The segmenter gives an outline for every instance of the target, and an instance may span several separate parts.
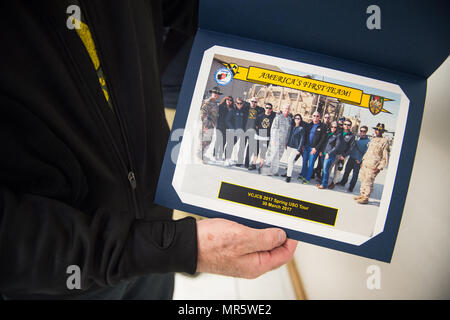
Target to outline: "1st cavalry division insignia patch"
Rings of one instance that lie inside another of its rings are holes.
[[[374,115],[376,115],[382,111],[383,110],[384,98],[384,97],[373,95],[371,95],[369,101],[369,108],[370,112]]]

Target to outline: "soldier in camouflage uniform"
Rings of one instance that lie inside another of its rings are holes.
[[[277,115],[274,119],[272,124],[270,136],[271,136],[269,148],[268,152],[269,154],[268,158],[270,162],[270,173],[275,176],[278,176],[279,162],[286,148],[288,140],[288,137],[292,123],[292,119],[290,113],[290,105],[284,105],[282,108],[282,113]]]
[[[368,148],[363,158],[360,173],[361,184],[360,189],[360,195],[354,198],[359,204],[367,204],[371,193],[372,193],[374,181],[379,172],[387,166],[389,157],[389,144],[388,139],[382,136],[385,130],[384,124],[379,123],[376,127],[372,128],[375,130],[376,137],[372,138],[368,145]]]
[[[208,91],[211,95],[211,97],[204,100],[201,107],[200,116],[202,124],[201,127],[201,131],[199,135],[200,143],[197,155],[202,162],[206,163],[205,153],[208,149],[211,143],[212,137],[213,139],[214,130],[217,126],[217,123],[219,115],[218,99],[221,94],[219,87],[215,87]]]

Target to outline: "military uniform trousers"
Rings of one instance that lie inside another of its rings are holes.
[[[360,173],[359,174],[361,182],[360,189],[360,195],[364,197],[365,198],[369,198],[373,190],[373,187],[375,179],[378,173],[374,173],[375,168],[376,170],[376,166],[372,163],[365,161],[363,161],[361,167]]]

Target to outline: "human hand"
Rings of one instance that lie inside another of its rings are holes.
[[[198,255],[197,272],[205,272],[250,279],[253,279],[288,262],[292,257],[295,251],[297,245],[297,241],[291,239],[287,239],[285,232],[281,229],[276,228],[260,229],[253,229],[228,220],[215,218],[197,221]]]

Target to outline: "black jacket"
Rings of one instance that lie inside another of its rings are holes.
[[[288,144],[287,144],[289,147],[297,149],[297,151],[301,152],[301,150],[304,145],[305,133],[305,129],[301,126],[297,126],[299,127],[292,126],[290,132],[288,140]]]
[[[312,141],[311,148],[314,148],[319,151],[323,148],[327,138],[327,130],[326,125],[321,122],[320,122],[317,128]],[[308,145],[308,143],[310,132],[314,124],[315,123],[311,122],[306,125],[305,130],[306,128],[305,137],[305,145]]]
[[[226,124],[228,129],[232,129],[236,130],[240,129],[244,130],[246,124],[247,116],[246,112],[245,112],[244,108],[239,109],[237,108],[233,108],[228,111],[226,118]]]
[[[226,121],[228,113],[230,111],[236,109],[232,106],[233,107],[229,109],[228,108],[225,103],[219,105],[219,115],[217,123],[217,128],[223,133],[225,133],[225,130],[227,129],[231,129],[233,128],[229,128]]]
[[[66,27],[66,7],[61,0],[49,1],[2,1],[0,6],[3,16],[0,20],[1,65],[0,86],[0,144],[2,151],[0,158],[0,292],[7,295],[58,294],[78,294],[77,290],[69,291],[66,285],[68,267],[75,264],[81,268],[82,290],[115,285],[120,281],[141,275],[176,271],[195,272],[197,256],[196,224],[193,219],[171,221],[171,210],[152,204],[169,132],[163,109],[157,61],[157,48],[153,22],[158,14],[157,1],[81,1],[81,11],[86,15],[108,85],[114,113],[109,107],[99,85],[99,81],[88,54],[75,31]]]
[[[341,149],[342,139],[343,138],[341,134],[337,133],[331,135],[328,135],[326,145],[323,152],[330,155],[331,156],[336,156],[340,150]]]
[[[350,132],[344,135],[344,132],[341,132],[342,140],[342,142],[338,153],[344,157],[348,156],[354,146],[355,142],[355,138],[354,134]]]

